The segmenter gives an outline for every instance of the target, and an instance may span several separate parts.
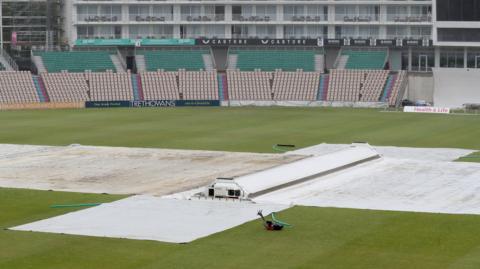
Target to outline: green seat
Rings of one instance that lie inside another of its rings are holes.
[[[86,70],[90,70],[93,72],[104,72],[107,70],[116,70],[114,65],[110,57],[110,53],[103,51],[70,51],[66,52],[40,52],[35,54],[42,57],[43,62],[48,72],[54,73],[66,70],[69,72],[83,72]]]
[[[384,69],[386,56],[387,56],[387,51],[361,51],[347,50],[343,50],[342,55],[348,55],[348,60],[345,67],[347,69],[363,69],[380,70]]]
[[[294,71],[298,69],[302,69],[305,71],[315,71],[315,56],[317,52],[313,50],[263,50],[241,49],[234,49],[230,51],[230,55],[237,55],[237,61],[236,68],[237,68],[243,71],[252,71],[255,69],[260,69],[263,71],[273,71],[276,69],[281,69],[285,71]]]
[[[166,50],[150,51],[136,52],[139,54],[144,54],[146,67],[148,71],[155,71],[159,69],[163,69],[166,71],[176,71],[180,69],[191,70],[196,70],[205,69],[203,58],[203,54],[210,54],[210,50],[184,50],[181,49],[177,50]]]

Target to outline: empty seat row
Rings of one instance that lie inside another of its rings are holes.
[[[146,69],[148,71],[155,71],[159,69],[163,69],[167,71],[176,71],[180,69],[191,70],[197,70],[206,69],[203,55],[210,55],[210,51],[205,49],[196,50],[184,49],[180,49],[176,50],[167,50],[145,51],[138,51],[137,54],[143,54],[145,59]]]
[[[53,51],[51,52],[35,52],[36,55],[41,56],[44,66],[49,73],[54,73],[63,71],[74,72],[83,72],[87,70],[94,72],[104,72],[108,70],[115,70],[115,67],[110,56],[110,53],[106,51]]]
[[[33,81],[32,74],[27,71],[7,71],[5,72],[0,72],[0,103],[27,103],[40,102],[40,100]]]
[[[144,99],[147,100],[175,100],[180,99],[178,88],[177,77],[177,72],[165,72],[160,70],[155,72],[144,72],[140,74],[141,82],[143,91]]]
[[[273,71],[277,69],[281,69],[285,71],[296,71],[297,69],[301,69],[305,71],[315,71],[315,55],[320,53],[314,50],[295,50],[291,49],[287,50],[276,50],[272,49],[266,50],[250,49],[238,48],[234,48],[229,51],[229,55],[237,56],[235,66],[231,69],[238,69],[242,71],[253,71],[256,69],[260,69],[263,71]]]
[[[316,72],[303,72],[301,69],[294,72],[285,72],[278,69],[274,72],[250,71],[228,70],[227,72],[228,88],[229,90],[228,94],[230,100],[239,100],[262,101],[267,100],[288,101],[312,101],[316,100],[318,91],[320,77],[320,73]]]
[[[86,72],[86,78],[89,84],[90,92],[90,101],[108,101],[112,100],[117,101],[133,101],[134,99],[133,88],[131,80],[131,76],[130,72],[118,73],[109,72],[99,73],[94,73]]]
[[[387,80],[389,71],[383,70],[340,70],[332,69],[329,78],[329,84],[327,96],[327,101],[363,102],[377,102],[380,100],[385,84]]]
[[[390,106],[395,106],[399,97],[399,95],[398,97],[401,88],[407,78],[406,73],[406,71],[399,71],[397,75],[394,83],[393,88],[390,94],[387,98],[389,98],[387,100]],[[402,98],[401,95],[400,98]]]
[[[64,72],[60,73],[44,73],[40,75],[43,81],[50,100],[52,102],[76,102],[87,101],[89,100],[88,93],[89,89],[84,73],[71,73]]]
[[[271,72],[267,72],[255,71],[252,72],[248,71],[243,72],[236,70],[227,70],[227,77],[229,93],[228,94],[230,100],[272,100],[272,94],[271,81],[273,77]]]
[[[144,72],[140,74],[144,96],[144,100],[176,100],[180,99],[187,100],[219,100],[217,74],[216,70],[210,71],[187,71],[182,69],[177,72],[166,72],[163,70],[159,70],[155,72]]]
[[[319,84],[320,77],[320,73],[312,72],[305,72],[301,71],[293,72],[288,72],[276,71],[274,75],[273,86],[274,100],[308,101],[312,101],[316,100]]]
[[[348,69],[363,69],[376,70],[380,70],[384,69],[385,64],[386,60],[387,52],[386,50],[365,51],[355,50],[349,50],[347,49],[342,51],[342,56],[349,56],[345,68]]]
[[[217,71],[192,71],[188,72],[184,70],[179,70],[179,90],[183,95],[183,99],[188,100],[218,100],[219,98],[218,92]]]

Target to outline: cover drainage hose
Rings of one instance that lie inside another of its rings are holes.
[[[294,146],[296,145],[286,144],[276,144],[272,146],[272,148],[274,151],[281,152],[286,152],[296,147]]]
[[[80,207],[88,207],[101,205],[101,203],[83,203],[81,204],[67,204],[51,205],[50,208],[63,208]]]

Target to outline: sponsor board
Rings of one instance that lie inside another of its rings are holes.
[[[75,46],[133,46],[137,47],[146,46],[174,46],[191,45],[195,45],[195,39],[77,39],[75,42]]]
[[[214,38],[205,38],[203,39],[196,39],[194,44],[201,46],[232,46],[230,45],[239,46],[301,46],[324,47],[358,46],[366,46],[397,47],[429,47],[433,45],[432,40],[412,39],[354,39],[350,38],[332,39],[317,38],[315,39],[260,39],[254,38],[236,39]]]
[[[147,100],[143,101],[89,101],[85,102],[85,108],[104,108],[127,107],[171,107],[194,106],[220,106],[220,100]]]
[[[65,109],[84,108],[86,103],[82,102],[48,102],[46,103],[26,103],[4,104],[0,104],[0,110],[24,110],[45,109]]]
[[[405,106],[404,108],[404,112],[419,113],[426,113],[445,114],[449,114],[450,112],[450,108],[442,107],[438,107],[418,106]]]
[[[85,108],[103,108],[122,107],[130,107],[130,101],[88,101],[86,102],[85,103]]]
[[[132,101],[130,106],[133,107],[175,107],[176,105],[176,101],[174,100],[149,100],[145,101]]]
[[[330,47],[353,46],[368,46],[399,47],[429,47],[433,45],[432,40],[426,39],[357,39],[349,38],[329,39],[321,38],[310,38],[300,39],[296,38],[290,39],[283,39],[267,38],[263,39],[257,38],[230,39],[222,38],[177,39],[77,39],[74,46],[128,46],[132,47],[153,46],[191,46],[195,45],[202,46],[291,46]]]

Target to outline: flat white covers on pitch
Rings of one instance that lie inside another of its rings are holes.
[[[247,202],[229,201],[194,200],[184,200],[168,199],[142,195],[131,197],[114,202],[83,210],[15,227],[11,230],[31,231],[105,237],[152,240],[175,243],[182,243],[190,241],[232,228],[257,218],[257,211],[262,209],[265,214],[286,209],[288,206],[265,204],[255,204]]]
[[[350,208],[423,212],[462,214],[480,214],[480,164],[474,163],[423,161],[405,159],[384,158],[380,160],[367,163],[358,166],[354,169],[350,169],[313,180],[306,183],[279,190],[256,198],[255,202],[292,204],[310,206]]]
[[[246,193],[253,194],[267,190],[275,187],[281,185],[296,181],[310,176],[315,175],[359,161],[361,161],[378,155],[378,153],[369,146],[351,146],[351,147],[324,155],[309,158],[276,167],[256,173],[236,178],[235,181]]]

